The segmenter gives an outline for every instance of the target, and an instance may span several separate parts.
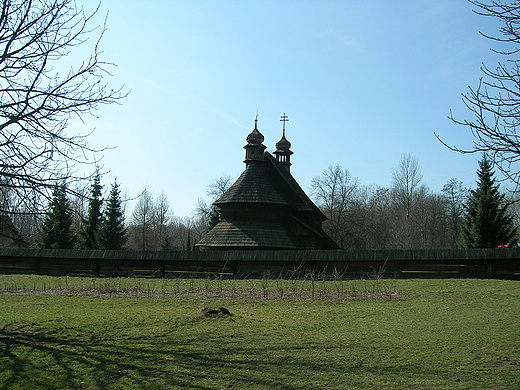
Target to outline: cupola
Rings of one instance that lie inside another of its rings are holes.
[[[276,155],[277,161],[287,169],[287,171],[290,171],[291,162],[290,161],[290,156],[294,153],[290,149],[292,144],[287,140],[286,135],[285,123],[288,121],[288,116],[284,113],[280,120],[283,122],[282,134],[282,138],[276,143],[276,149],[274,153]]]
[[[264,137],[258,130],[257,125],[258,120],[259,119],[255,118],[255,126],[251,133],[246,138],[247,143],[244,147],[246,150],[246,154],[244,162],[248,165],[250,163],[254,161],[264,161],[264,151],[267,146],[263,145]]]

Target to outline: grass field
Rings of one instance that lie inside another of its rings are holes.
[[[309,283],[293,281],[178,281],[115,279],[60,278],[9,275],[0,277],[0,389],[516,389],[520,389],[520,282],[495,280],[393,280]],[[207,306],[228,308],[233,316],[204,316],[200,311]]]

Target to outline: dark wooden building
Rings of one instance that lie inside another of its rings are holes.
[[[290,173],[291,143],[286,139],[284,122],[282,139],[276,144],[275,156],[265,151],[264,137],[257,128],[257,119],[255,119],[255,127],[247,137],[245,160],[246,169],[232,186],[214,203],[221,211],[220,222],[196,245],[201,249],[229,250],[234,249],[338,249],[337,244],[322,230],[322,222],[327,219],[305,193]]]

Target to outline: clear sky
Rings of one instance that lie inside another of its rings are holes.
[[[463,0],[342,0],[236,0],[148,0],[103,0],[98,18],[101,22],[108,11],[107,31],[101,42],[102,60],[116,63],[108,82],[113,87],[124,85],[131,93],[120,104],[101,107],[96,118],[72,123],[70,132],[86,132],[96,129],[90,140],[91,147],[118,146],[104,152],[102,163],[109,172],[103,179],[106,189],[115,176],[132,197],[146,187],[157,196],[163,189],[176,216],[189,216],[193,211],[198,197],[204,197],[207,185],[212,178],[229,175],[234,182],[243,170],[245,138],[253,127],[256,114],[269,152],[281,136],[281,114],[288,114],[287,137],[292,144],[292,174],[307,192],[312,179],[332,165],[340,164],[363,183],[390,187],[392,171],[404,153],[410,153],[419,160],[424,183],[437,193],[452,177],[474,187],[478,156],[458,154],[447,149],[433,135],[437,132],[447,143],[461,147],[471,146],[472,138],[468,129],[454,124],[448,118],[450,111],[459,119],[471,119],[461,100],[461,94],[479,83],[481,62],[493,67],[500,58],[490,50],[493,43],[479,35],[479,31],[498,35],[499,21],[473,14],[471,4]],[[92,10],[96,2],[84,0],[85,9]]]

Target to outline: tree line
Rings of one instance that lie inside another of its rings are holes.
[[[90,188],[78,188],[68,192],[66,183],[56,185],[46,210],[41,215],[35,214],[30,222],[25,218],[13,218],[13,229],[19,245],[51,249],[148,250],[172,250],[177,249],[192,250],[196,242],[206,230],[207,220],[196,217],[176,218],[163,191],[156,199],[146,188],[138,197],[134,208],[127,218],[125,205],[129,200],[122,197],[119,183],[114,179],[107,194],[103,193],[100,174],[98,170],[93,176]]]
[[[432,192],[422,181],[422,176],[417,158],[406,153],[392,173],[392,183],[389,189],[376,185],[361,185],[358,178],[353,177],[348,170],[337,165],[331,166],[318,177],[314,178],[311,183],[311,196],[328,219],[324,224],[324,229],[342,249],[446,249],[509,246],[516,244],[516,222],[515,207],[500,190],[490,161],[485,155],[479,163],[477,186],[474,190],[466,189],[458,179],[452,179],[445,184],[440,193]]]
[[[490,160],[484,155],[478,165],[476,189],[467,189],[456,179],[449,180],[438,194],[432,191],[422,182],[422,175],[417,158],[405,153],[392,173],[392,184],[388,189],[377,185],[361,185],[360,181],[339,165],[331,166],[311,182],[310,193],[312,199],[328,219],[324,223],[324,229],[342,249],[424,249],[491,248],[502,246],[516,246],[518,217],[516,204],[501,191]],[[75,191],[75,197],[68,195],[64,185],[56,187],[44,218],[38,224],[32,244],[44,248],[163,250],[193,250],[196,242],[218,222],[219,212],[211,203],[225,192],[232,183],[228,175],[210,181],[207,190],[210,201],[198,200],[192,217],[176,218],[164,191],[156,197],[145,188],[139,196],[127,221],[119,185],[115,180],[104,200],[99,171],[95,171],[89,191]]]

